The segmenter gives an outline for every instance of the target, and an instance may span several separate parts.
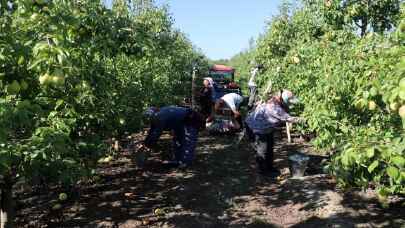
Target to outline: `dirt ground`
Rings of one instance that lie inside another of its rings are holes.
[[[311,153],[311,147],[302,142],[288,143],[279,138],[275,150],[276,157],[275,164],[283,173],[279,179],[261,177],[256,172],[253,152],[246,141],[236,146],[236,137],[228,136],[210,136],[203,133],[199,139],[196,160],[192,168],[185,170],[172,169],[162,166],[160,162],[169,158],[171,145],[170,137],[166,135],[162,138],[159,149],[150,156],[143,170],[136,168],[133,154],[125,149],[118,153],[110,163],[99,165],[98,176],[93,182],[80,185],[68,192],[68,200],[62,203],[62,208],[58,210],[51,209],[57,202],[58,194],[63,191],[54,186],[36,193],[29,191],[17,191],[18,227],[177,227],[184,228],[227,227],[360,227],[405,227],[405,208],[400,201],[387,209],[381,208],[372,191],[363,192],[355,191],[345,193],[336,188],[334,179],[322,173],[322,163],[325,158]],[[304,152],[311,158],[305,178],[289,178],[287,156],[297,151]]]

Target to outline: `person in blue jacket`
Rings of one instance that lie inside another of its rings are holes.
[[[175,160],[170,163],[170,164],[176,167],[186,167],[191,165],[194,158],[194,153],[197,141],[199,129],[200,130],[205,127],[205,121],[203,116],[189,108],[173,106],[168,106],[158,109],[149,109],[146,114],[150,117],[151,122],[151,126],[147,136],[144,142],[144,146],[151,148],[157,143],[163,131],[172,131],[174,134],[173,138],[174,154]]]

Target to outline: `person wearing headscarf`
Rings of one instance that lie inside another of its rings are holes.
[[[200,100],[201,110],[201,114],[205,115],[207,117],[211,116],[212,112],[212,108],[214,104],[213,97],[215,96],[214,83],[213,79],[209,77],[205,77],[203,81],[203,87],[200,91],[200,97],[199,95]]]
[[[274,134],[273,136],[274,129],[281,126],[286,122],[300,122],[302,119],[298,117],[293,117],[288,114],[289,106],[298,102],[298,100],[292,92],[288,90],[279,91],[275,96],[272,97],[266,102],[259,104],[253,111],[249,113],[245,120],[246,126],[246,131],[249,138],[252,141],[256,156],[256,162],[258,166],[259,173],[272,176],[280,174],[279,172],[273,165],[273,160]]]

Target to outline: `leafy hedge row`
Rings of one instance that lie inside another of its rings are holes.
[[[273,83],[274,89],[288,88],[296,92],[303,102],[297,109],[307,121],[306,126],[301,126],[301,130],[306,133],[315,133],[316,137],[313,142],[318,148],[334,152],[329,169],[337,178],[340,184],[347,186],[376,187],[382,196],[389,194],[405,194],[405,33],[405,6],[402,7],[402,14],[395,11],[400,1],[390,1],[393,7],[384,9],[380,14],[393,15],[390,22],[384,21],[386,30],[376,21],[379,27],[373,29],[379,33],[369,31],[361,36],[357,25],[363,16],[375,20],[379,19],[368,12],[359,13],[350,10],[358,5],[349,5],[348,1],[303,1],[301,7],[291,11],[287,7],[269,24],[267,32],[259,38],[254,54],[257,62],[262,62],[267,68],[261,80],[261,87],[265,86],[270,79]],[[398,25],[391,29],[390,24]],[[374,28],[370,24],[367,28]]]
[[[147,8],[132,9],[128,7],[108,9],[100,1],[90,0],[77,1],[63,0],[16,0],[11,2],[1,0],[0,9],[0,176],[22,177],[41,176],[50,180],[61,180],[66,183],[72,182],[75,178],[86,174],[94,166],[94,162],[105,152],[105,144],[101,141],[108,137],[116,136],[126,131],[132,131],[142,128],[142,112],[147,105],[153,104],[158,105],[178,103],[190,90],[192,64],[206,66],[206,61],[193,47],[184,35],[173,27],[173,22],[166,10],[149,4]]]

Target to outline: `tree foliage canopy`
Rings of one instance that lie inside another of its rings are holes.
[[[177,104],[190,91],[192,66],[196,65],[206,69],[207,61],[192,45],[185,35],[173,27],[173,22],[166,9],[154,6],[152,1],[115,1],[112,9],[106,8],[100,1],[92,0],[75,1],[65,0],[14,0],[1,2],[0,31],[0,175],[29,178],[33,175],[40,175],[49,180],[58,180],[69,184],[82,175],[89,174],[95,162],[106,150],[103,139],[142,128],[142,112],[147,105]],[[131,3],[139,7],[129,7]]]
[[[343,186],[377,187],[381,195],[405,193],[405,58],[405,34],[405,5],[400,6],[400,1],[382,0],[374,1],[358,0],[304,0],[294,8],[283,7],[278,16],[274,17],[256,43],[256,47],[247,54],[253,59],[243,61],[242,68],[250,68],[249,61],[265,64],[265,71],[259,78],[259,85],[263,89],[270,80],[274,89],[289,88],[299,95],[302,102],[293,110],[306,118],[307,123],[298,127],[304,133],[316,134],[313,144],[319,149],[330,152],[334,156],[328,168]],[[235,55],[235,59],[246,55]]]

